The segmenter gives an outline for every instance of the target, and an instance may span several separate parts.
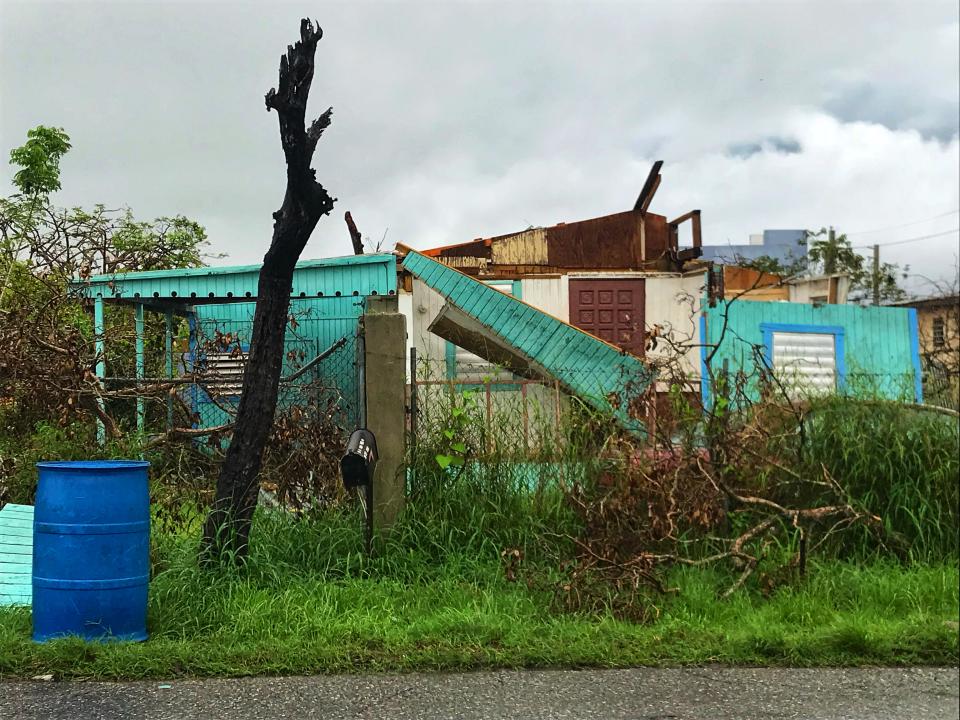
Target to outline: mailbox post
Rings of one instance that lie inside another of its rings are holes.
[[[365,509],[366,531],[365,536],[366,550],[369,557],[372,553],[373,515],[373,486],[374,470],[378,459],[375,436],[369,430],[361,428],[354,431],[349,439],[346,452],[341,461],[341,473],[344,486],[348,489],[363,487],[365,492]]]

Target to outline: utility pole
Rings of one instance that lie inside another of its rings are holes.
[[[836,271],[836,259],[837,255],[835,229],[830,225],[828,236],[827,248],[824,254],[824,275],[833,275]]]
[[[880,246],[877,244],[873,244],[873,275],[872,279],[873,295],[873,305],[878,306],[880,303],[880,273],[879,250]]]

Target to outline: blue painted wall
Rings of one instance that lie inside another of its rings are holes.
[[[906,401],[922,401],[916,315],[910,309],[849,305],[820,305],[779,302],[739,301],[721,303],[705,311],[701,331],[705,347],[701,350],[704,362],[714,346],[720,345],[710,364],[714,374],[720,372],[726,359],[729,372],[743,371],[749,375],[756,375],[757,362],[766,362],[770,332],[778,330],[835,334],[839,390],[853,394],[869,394]],[[703,387],[704,399],[710,401],[711,389],[707,380]],[[724,332],[724,313],[729,304],[729,309]],[[702,370],[706,379],[708,370],[704,364]]]

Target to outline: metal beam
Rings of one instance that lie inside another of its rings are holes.
[[[172,310],[165,311],[165,363],[166,377],[172,380],[174,367],[173,360],[173,314]],[[168,393],[166,402],[167,408],[167,422],[166,426],[168,431],[174,427],[173,419],[174,409],[172,394]]]
[[[653,165],[643,186],[633,209],[638,212],[644,213],[649,205],[649,200],[652,200],[653,193],[655,192],[660,170],[663,164],[663,160],[658,160]]]
[[[139,303],[135,305],[135,375],[138,380],[142,380],[145,375],[144,340],[144,309],[143,305]],[[138,434],[142,435],[145,430],[145,410],[144,399],[142,395],[138,395],[136,401],[136,421]]]
[[[105,375],[105,361],[104,314],[104,305],[102,296],[97,296],[94,300],[94,338],[95,360],[95,374],[101,389],[103,388],[103,379]],[[104,446],[106,439],[106,431],[102,420],[98,416],[97,423],[97,435],[98,445]],[[97,402],[102,413],[105,409],[102,397],[98,397]]]

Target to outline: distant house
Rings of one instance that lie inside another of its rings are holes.
[[[749,242],[745,244],[708,245],[702,247],[701,258],[706,261],[712,261],[716,263],[736,265],[755,260],[761,257],[771,257],[785,266],[806,257],[806,247],[804,243],[807,231],[800,229],[769,229],[760,234],[750,235]]]
[[[960,294],[948,294],[943,296],[904,301],[893,304],[899,307],[912,309],[916,315],[919,332],[919,350],[923,363],[925,391],[931,402],[956,408],[960,406]]]

